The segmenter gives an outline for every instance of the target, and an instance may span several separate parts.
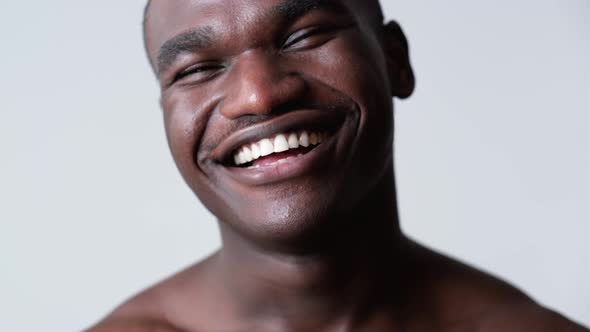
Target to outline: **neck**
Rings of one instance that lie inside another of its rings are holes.
[[[373,310],[370,306],[380,302],[385,290],[391,290],[394,278],[398,278],[405,241],[399,229],[393,171],[390,171],[367,197],[352,210],[337,217],[338,229],[331,228],[329,235],[323,232],[323,238],[315,240],[323,244],[314,247],[316,251],[277,251],[262,249],[222,225],[223,246],[218,257],[218,266],[226,288],[230,291],[232,300],[245,317],[256,317],[260,319],[280,319],[286,322],[306,322],[306,326],[314,323],[316,327],[323,325],[349,323]]]

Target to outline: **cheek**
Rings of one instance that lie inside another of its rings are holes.
[[[386,74],[385,59],[376,40],[365,36],[357,31],[349,32],[345,37],[333,40],[320,49],[303,56],[301,66],[305,67],[306,75],[344,94],[353,100],[362,108],[373,109],[377,99],[389,99],[389,88]]]
[[[221,218],[235,218],[231,212],[236,210],[231,208],[225,203],[240,201],[240,196],[235,193],[221,190],[211,172],[207,172],[207,166],[195,160],[195,150],[202,144],[211,111],[215,106],[215,99],[202,103],[203,98],[199,93],[193,90],[166,96],[163,104],[165,129],[170,150],[177,167],[185,182],[211,212]]]
[[[327,45],[318,53],[314,54],[310,62],[314,64],[313,70],[309,69],[307,73],[315,80],[336,90],[352,99],[356,104],[360,114],[356,141],[350,155],[352,161],[351,166],[355,174],[348,183],[354,188],[365,188],[368,180],[375,181],[387,166],[390,160],[393,140],[393,106],[385,62],[385,58],[378,43],[373,39],[364,37],[359,32],[351,33],[351,37],[335,40]]]
[[[200,156],[196,156],[195,153],[201,151],[209,151],[211,147],[203,139],[205,135],[205,131],[211,132],[207,126],[212,122],[210,118],[220,98],[208,88],[203,88],[200,86],[183,86],[163,94],[162,98],[163,102],[162,106],[164,111],[164,121],[168,142],[175,161],[194,169],[203,167],[196,162]]]
[[[306,74],[315,80],[336,90],[352,99],[361,112],[360,127],[362,134],[372,141],[387,142],[392,136],[393,124],[392,99],[384,55],[378,43],[374,38],[368,37],[360,32],[350,32],[347,38],[338,39],[329,43],[318,52],[309,57],[306,61],[314,65],[307,68]]]
[[[200,146],[205,127],[207,122],[206,118],[207,114],[206,109],[199,105],[198,97],[194,93],[186,92],[178,92],[163,97],[164,121],[168,144],[174,160],[181,174],[185,181],[195,193],[202,190],[207,180],[202,168],[196,161],[195,154],[196,148]]]
[[[172,100],[163,105],[164,111],[164,121],[167,138],[170,150],[177,165],[181,170],[181,172],[190,167],[192,163],[192,148],[196,134],[193,124],[193,119],[194,115],[188,111],[188,107],[181,102],[179,103]]]

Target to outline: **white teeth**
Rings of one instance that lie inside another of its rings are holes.
[[[299,146],[299,141],[296,134],[292,133],[291,135],[290,133],[288,140],[289,148],[294,149],[298,148]]]
[[[246,162],[249,162],[253,160],[253,157],[251,151],[248,147],[244,147],[244,152],[243,150],[244,156],[244,160],[245,158]]]
[[[284,134],[280,134],[275,137],[274,142],[274,152],[276,153],[283,152],[289,150],[289,145],[286,138]]]
[[[237,150],[234,156],[234,161],[237,166],[252,162],[254,160],[274,153],[278,153],[301,147],[307,147],[319,144],[327,138],[327,133],[321,132],[313,132],[303,131],[298,135],[294,133],[286,134],[279,134],[271,138],[266,138],[254,143],[246,145]],[[277,161],[277,163],[282,163],[296,157],[292,156]],[[296,156],[298,157],[304,154],[300,153]]]
[[[305,130],[301,135],[299,139],[299,144],[304,147],[308,147],[310,143],[309,142],[309,137],[307,132]]]
[[[251,146],[251,150],[253,159],[258,159],[261,155],[260,149],[257,143],[253,143]]]
[[[261,156],[266,156],[271,154],[274,152],[274,148],[273,144],[270,139],[264,139],[259,142],[260,148],[260,152]]]
[[[246,163],[245,162],[245,160],[243,151],[240,151],[238,154],[238,159],[240,164]]]

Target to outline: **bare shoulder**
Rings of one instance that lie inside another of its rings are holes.
[[[486,332],[498,331],[515,332],[529,331],[540,332],[589,332],[590,330],[569,320],[563,316],[555,312],[541,306],[533,302],[516,304],[490,313],[482,318],[480,325],[480,330]]]
[[[183,332],[163,322],[152,321],[137,319],[118,320],[116,319],[107,319],[96,326],[86,331],[87,332]]]
[[[448,257],[418,246],[417,251],[419,256],[417,260],[424,266],[425,276],[421,278],[427,286],[425,295],[433,299],[430,303],[437,321],[449,331],[502,331],[509,332],[513,331],[558,332],[575,332],[590,331],[555,312],[541,306],[523,292],[500,278]]]
[[[204,271],[212,257],[208,258],[181,271],[134,296],[120,305],[116,309],[100,322],[84,332],[182,332],[186,330],[185,323],[180,317],[185,315],[184,311],[188,308],[196,309],[202,302],[206,302],[207,295],[200,292]]]

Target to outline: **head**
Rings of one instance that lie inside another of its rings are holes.
[[[405,37],[395,21],[384,24],[378,1],[354,0],[175,0],[152,0],[147,7],[144,29],[146,50],[161,87],[161,100],[168,142],[175,161],[185,181],[225,228],[256,242],[269,245],[295,242],[347,215],[373,192],[392,165],[393,119],[393,97],[407,98],[413,90],[414,84]],[[306,145],[305,132],[313,142]],[[275,153],[252,160],[269,152],[267,148]]]

